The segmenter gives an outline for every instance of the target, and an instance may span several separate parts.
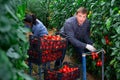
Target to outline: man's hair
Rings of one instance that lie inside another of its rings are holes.
[[[86,8],[82,7],[80,7],[76,12],[76,14],[80,13],[84,14],[88,14],[88,12]]]

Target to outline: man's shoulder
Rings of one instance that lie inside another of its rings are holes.
[[[88,24],[90,24],[91,23],[89,19],[86,19],[85,23]]]
[[[90,27],[91,25],[90,19],[89,21],[87,18],[83,24],[84,27]]]
[[[68,18],[66,21],[66,22],[71,23],[75,21],[76,17],[75,16]]]

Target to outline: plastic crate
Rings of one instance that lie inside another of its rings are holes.
[[[39,41],[38,37],[36,37],[30,36],[29,39],[29,46],[30,44],[29,48],[31,49],[38,50],[38,47]]]
[[[64,64],[63,67],[59,68],[61,69],[55,70],[46,70],[45,74],[44,72],[45,77],[44,75],[44,80],[75,80],[79,78],[80,76],[80,70],[78,66],[71,65],[73,66],[69,65],[71,64],[67,65],[69,64]],[[65,66],[68,66],[68,68],[65,68]],[[64,71],[61,71],[62,70]]]
[[[28,53],[29,57],[27,60],[29,60],[27,61],[35,64],[41,64],[41,53],[40,53],[37,51],[33,49],[29,49],[27,53]]]
[[[66,39],[64,38],[59,37],[58,39],[56,38],[54,38],[54,37],[57,37],[57,36],[49,36],[47,38],[45,37],[36,37],[30,36],[29,40],[30,46],[30,48],[37,50],[50,50],[51,48],[51,50],[55,49],[59,49],[66,48],[66,43],[67,45]],[[49,37],[53,37],[51,38]]]
[[[42,55],[41,53],[31,49],[28,50],[28,54],[29,56],[28,61],[36,64],[40,64],[48,62],[54,61],[62,57],[62,51],[61,50],[55,51],[51,51],[51,52],[46,54],[46,52],[45,50]],[[45,52],[45,53],[44,53],[44,52]]]
[[[57,60],[57,59],[61,58],[63,53],[66,48],[66,46],[67,44],[65,39],[57,40],[55,40],[47,39],[43,37],[37,38],[32,38],[34,37],[30,38],[30,49],[28,50],[28,54],[29,56],[28,61],[33,62],[31,63],[40,64],[45,63]]]
[[[40,49],[43,50],[57,50],[61,49],[66,48],[66,40],[65,39],[59,40],[52,40],[48,39],[40,38]]]

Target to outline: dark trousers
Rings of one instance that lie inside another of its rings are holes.
[[[77,54],[77,57],[79,61],[78,61],[81,65],[82,63],[82,53],[84,53],[88,52],[88,50],[83,48],[74,47],[75,50]],[[62,58],[61,58],[57,60],[56,60],[54,68],[55,67],[59,67],[62,63],[64,59],[66,51],[66,49],[63,50]]]
[[[75,49],[78,60],[78,63],[82,64],[82,54],[88,52],[88,50],[84,48],[73,47],[75,48],[73,49]]]

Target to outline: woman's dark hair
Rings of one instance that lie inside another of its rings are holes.
[[[25,17],[24,22],[26,22],[31,23],[35,25],[36,23],[36,16],[33,14],[26,14]]]
[[[33,24],[36,24],[36,16],[33,14],[31,15],[33,20]]]

